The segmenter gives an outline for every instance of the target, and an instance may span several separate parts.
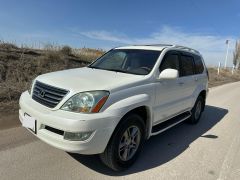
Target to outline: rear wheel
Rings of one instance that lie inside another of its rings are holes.
[[[114,132],[113,135],[110,140],[108,145],[105,150],[101,155],[100,153],[100,157],[103,163],[112,169],[116,171],[120,171],[125,169],[132,165],[135,161],[136,160],[144,141],[145,133],[144,128],[145,130],[145,126],[143,120],[139,115],[135,114],[130,114],[125,117],[122,120]]]
[[[204,100],[202,96],[199,96],[196,101],[194,106],[191,111],[192,114],[191,115],[189,119],[188,120],[189,123],[194,124],[198,123],[201,117],[202,112],[204,108],[205,102],[204,104]]]

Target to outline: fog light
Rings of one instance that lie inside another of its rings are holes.
[[[64,132],[64,139],[74,141],[84,141],[88,139],[92,134],[94,132]]]

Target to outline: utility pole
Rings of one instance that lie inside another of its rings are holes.
[[[218,65],[218,70],[217,74],[219,75],[220,74],[221,62],[219,62]]]
[[[225,61],[225,66],[224,66],[226,70],[227,64],[228,55],[229,45],[229,41],[231,40],[226,40],[227,48],[226,56]]]
[[[232,71],[232,76],[234,74],[235,66],[233,64]]]

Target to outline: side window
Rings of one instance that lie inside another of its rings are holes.
[[[193,57],[189,56],[181,55],[181,59],[182,71],[182,76],[187,76],[192,75],[194,74],[193,61]]]
[[[160,66],[160,72],[166,69],[171,68],[169,69],[174,69],[179,70],[179,62],[178,55],[176,54],[167,54],[164,58]]]
[[[194,59],[195,65],[195,73],[197,74],[201,74],[203,72],[204,68],[201,58],[202,57],[197,56],[196,55]]]

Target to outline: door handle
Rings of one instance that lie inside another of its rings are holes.
[[[184,82],[179,82],[177,83],[181,86],[184,85]]]

